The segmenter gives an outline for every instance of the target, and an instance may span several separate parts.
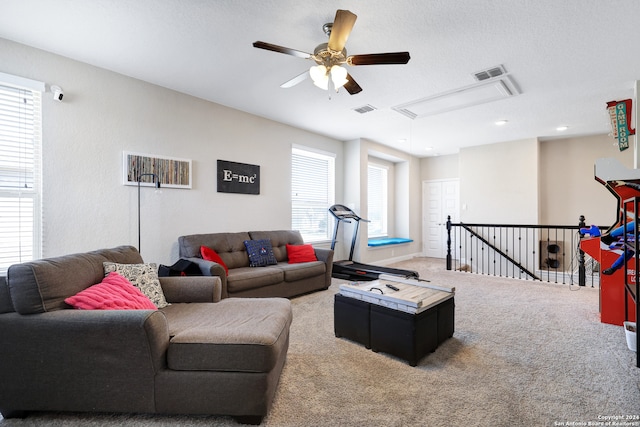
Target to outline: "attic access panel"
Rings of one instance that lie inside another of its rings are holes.
[[[498,79],[488,80],[458,89],[413,101],[393,107],[392,109],[412,119],[434,115],[494,101],[510,97],[519,94],[513,82],[507,75]]]

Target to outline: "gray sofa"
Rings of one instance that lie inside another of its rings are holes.
[[[160,277],[160,283],[169,306],[156,310],[79,310],[70,308],[63,300],[102,280],[104,261],[126,264],[143,263],[138,251],[129,245],[116,248],[46,259],[14,265],[9,268],[6,282],[0,290],[0,411],[5,418],[25,416],[28,411],[79,411],[231,415],[244,423],[259,424],[270,408],[286,357],[292,313],[290,301],[284,298],[221,298],[220,280],[216,277]]]
[[[198,263],[204,275],[220,276],[222,284],[222,298],[233,297],[291,297],[319,290],[327,289],[331,284],[332,265],[334,252],[330,249],[314,248],[318,261],[290,264],[288,260],[286,245],[300,245],[305,242],[298,231],[286,230],[278,231],[263,231],[199,234],[180,236],[178,240],[180,257]],[[263,267],[251,267],[244,240],[270,239],[277,264]],[[202,259],[200,250],[201,246],[209,247],[217,253],[229,270],[228,276],[220,264]]]

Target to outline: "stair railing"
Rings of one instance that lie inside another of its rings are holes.
[[[447,270],[457,270],[473,273],[559,283],[569,283],[584,286],[590,281],[592,287],[599,282],[599,265],[582,251],[579,244],[582,237],[578,230],[586,227],[584,216],[580,216],[578,225],[537,225],[452,223],[449,216],[446,223],[447,235],[447,243],[446,266]]]

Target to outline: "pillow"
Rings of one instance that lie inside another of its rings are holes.
[[[135,287],[123,276],[115,272],[111,272],[105,277],[101,283],[92,286],[82,291],[71,297],[65,299],[66,303],[77,309],[92,310],[92,309],[101,310],[149,309],[156,310],[157,308],[139,289]]]
[[[121,264],[110,262],[104,262],[103,265],[105,275],[114,271],[120,274],[126,278],[155,304],[159,308],[163,308],[169,305],[166,300],[158,278],[156,264]]]
[[[245,240],[244,243],[249,257],[250,267],[258,267],[277,264],[277,263],[270,239],[260,239],[258,240]]]
[[[297,263],[302,263],[316,261],[318,260],[315,254],[315,250],[311,244],[295,245],[291,245],[287,244],[286,247],[288,257],[288,261],[290,264]]]
[[[200,246],[200,252],[203,259],[206,260],[218,263],[223,267],[227,276],[229,272],[228,268],[216,251],[206,246]]]

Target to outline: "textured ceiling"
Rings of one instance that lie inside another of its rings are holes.
[[[456,153],[461,147],[529,138],[550,138],[609,133],[610,127],[605,107],[607,101],[633,97],[634,81],[640,79],[639,31],[640,3],[635,0],[408,0],[322,1],[311,3],[289,0],[1,0],[0,5],[0,37],[22,43],[270,119],[342,140],[365,138],[420,156]],[[316,45],[327,41],[321,25],[333,21],[337,9],[347,9],[359,16],[346,45],[349,54],[409,51],[412,57],[408,65],[384,65],[349,67],[349,72],[364,90],[356,95],[323,91],[307,80],[287,90],[278,86],[314,65],[311,61],[251,47],[258,40],[312,53]],[[521,93],[517,96],[413,120],[391,109],[396,106],[475,84],[473,73],[502,64]],[[377,110],[359,115],[353,109],[368,104]],[[555,129],[562,124],[570,128],[561,134]],[[500,119],[509,120],[503,127],[493,124]]]

